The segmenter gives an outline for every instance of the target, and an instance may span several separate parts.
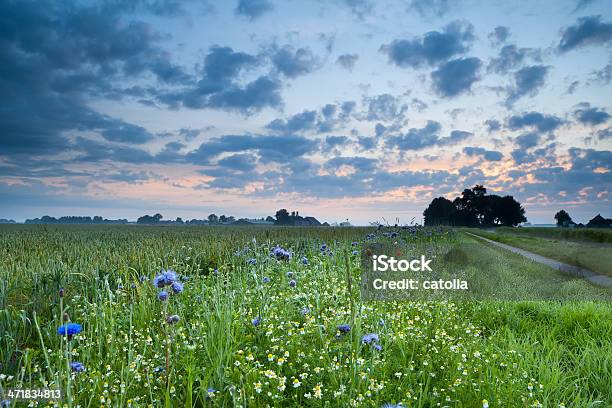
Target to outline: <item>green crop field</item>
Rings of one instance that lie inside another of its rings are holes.
[[[367,241],[398,242],[434,251],[441,245],[459,248],[483,247],[477,251],[466,251],[462,263],[485,274],[497,273],[529,279],[526,283],[555,279],[566,282],[550,269],[486,245],[454,230],[431,229],[198,227],[76,226],[1,226],[0,230],[0,401],[9,389],[40,388],[61,389],[61,406],[76,407],[198,407],[335,406],[474,407],[612,407],[612,306],[605,292],[582,281],[567,281],[567,293],[593,295],[594,301],[545,302],[541,301],[363,301],[359,293],[360,250]]]

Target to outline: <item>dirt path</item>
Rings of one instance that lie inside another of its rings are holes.
[[[562,272],[568,274],[583,278],[597,285],[608,287],[612,287],[612,277],[601,275],[598,274],[583,268],[557,261],[513,246],[495,241],[469,232],[465,232],[466,234],[512,252],[523,256],[531,260],[545,265]]]

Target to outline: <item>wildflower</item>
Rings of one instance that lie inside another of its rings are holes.
[[[68,323],[61,326],[56,330],[59,335],[66,336],[70,337],[81,332],[83,327],[79,324],[75,323]]]
[[[357,242],[352,242],[351,245],[354,246],[358,246],[359,243]]]
[[[169,269],[167,270],[162,270],[160,274],[156,276],[155,277],[153,282],[155,286],[159,288],[163,288],[164,286],[168,286],[172,284],[177,280],[177,276],[175,272]]]
[[[254,258],[249,259],[247,260],[247,264],[251,265],[255,265],[257,262],[258,261]]]
[[[485,408],[489,408],[489,405],[487,400],[485,399],[483,399],[482,402],[482,407]]]
[[[11,406],[11,400],[5,399],[7,400],[0,400],[0,408],[10,408]]]
[[[340,333],[348,333],[351,329],[350,325],[346,324],[340,324],[337,328]]]
[[[215,395],[216,390],[212,388],[208,388],[207,391],[207,395],[209,398],[213,398]]]
[[[323,243],[320,248],[320,251],[323,252],[327,249],[327,245],[324,243]]]
[[[300,314],[304,316],[310,313],[311,311],[308,307],[304,307],[300,310]]]
[[[288,260],[292,257],[290,256],[292,255],[290,251],[286,250],[279,246],[276,246],[276,247],[272,249],[271,254],[279,260]]]
[[[143,275],[141,275],[139,279],[141,283],[144,283],[147,279],[147,277]]]
[[[264,282],[262,283],[269,283],[271,281],[269,277],[263,277],[262,281]]]
[[[365,344],[374,344],[379,342],[379,336],[375,333],[370,333],[368,334],[367,334],[362,337],[362,343]]]
[[[171,315],[166,318],[166,322],[169,324],[174,324],[179,322],[180,321],[180,317],[177,315]]]
[[[386,403],[382,405],[381,408],[403,408],[402,405],[398,404]]]
[[[59,291],[59,295],[60,297],[64,297],[65,293],[65,289],[64,288],[60,288]]]
[[[154,368],[153,372],[157,374],[159,374],[165,371],[165,368],[161,366],[157,366],[159,367]]]
[[[289,282],[289,286],[292,287],[296,287],[297,283],[295,279],[293,279]]]
[[[292,278],[294,275],[294,273],[290,271],[286,273],[287,278]]]
[[[382,346],[379,344],[374,344],[373,346],[375,350],[380,351],[382,350]]]
[[[352,250],[352,255],[358,255],[359,253],[359,251],[355,250],[353,252]]]
[[[70,365],[71,370],[74,372],[81,372],[85,371],[85,366],[80,362],[71,362]]]
[[[302,259],[302,263],[303,265],[307,265],[308,263],[308,258],[304,256]]]
[[[256,316],[258,317],[255,317],[252,321],[253,326],[257,327],[261,322],[261,320],[260,316]]]
[[[179,282],[173,282],[171,286],[172,290],[175,294],[178,294],[182,292],[184,288],[183,284]]]
[[[158,294],[158,299],[161,301],[166,301],[168,298],[168,292],[161,290]]]

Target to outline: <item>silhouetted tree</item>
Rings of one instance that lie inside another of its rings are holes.
[[[451,201],[443,197],[434,198],[427,208],[423,213],[424,217],[424,224],[429,226],[434,225],[450,225],[451,221],[451,217],[454,211],[455,211],[455,207]]]
[[[289,212],[285,209],[280,209],[275,213],[276,220],[275,224],[282,225],[286,225],[290,223],[290,217]]]
[[[569,214],[564,210],[561,210],[555,214],[554,218],[556,221],[557,226],[562,227],[567,227],[573,222]]]
[[[587,223],[587,227],[594,228],[611,228],[612,226],[612,219],[606,219],[599,214],[596,216]]]
[[[210,224],[216,224],[218,221],[218,217],[217,215],[213,213],[208,216],[208,220]]]

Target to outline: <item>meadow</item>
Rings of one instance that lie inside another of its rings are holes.
[[[581,281],[566,281],[570,293],[593,293],[594,301],[543,302],[529,301],[363,301],[359,293],[360,250],[367,241],[401,242],[426,248],[480,246],[478,251],[464,251],[462,262],[485,273],[564,279],[545,267],[485,245],[457,231],[445,229],[201,227],[86,226],[0,226],[0,401],[7,406],[36,406],[36,402],[9,402],[5,394],[9,388],[60,388],[62,402],[40,402],[39,406],[98,407],[228,407],[330,407],[343,406],[384,407],[612,407],[612,306],[606,293]]]

